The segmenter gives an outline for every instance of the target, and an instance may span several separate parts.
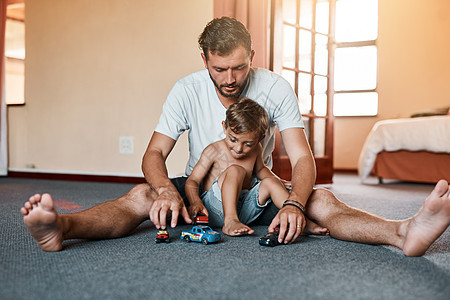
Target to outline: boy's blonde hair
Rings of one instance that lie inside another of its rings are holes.
[[[267,113],[263,107],[254,101],[248,98],[243,98],[230,105],[226,112],[225,128],[230,128],[233,132],[237,134],[255,132],[261,139],[265,134],[269,126],[269,122]]]

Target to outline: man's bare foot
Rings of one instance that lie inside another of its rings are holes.
[[[403,223],[400,227],[400,235],[404,236],[404,241],[402,249],[405,255],[410,256],[419,256],[423,255],[432,243],[447,229],[450,224],[450,187],[447,181],[441,179],[436,185],[434,189],[425,201],[423,206],[415,216]]]
[[[329,230],[326,228],[320,226],[314,222],[307,218],[306,221],[306,225],[304,229],[303,230],[301,235],[329,235]]]
[[[249,235],[254,233],[254,230],[240,222],[239,220],[233,220],[235,219],[227,221],[225,219],[224,224],[224,225],[222,229],[223,233],[230,236],[234,236]]]
[[[59,220],[58,215],[54,207],[54,202],[49,194],[45,194],[41,195],[37,194],[29,198],[29,201],[25,203],[21,210],[21,212],[24,217],[24,222],[28,230],[41,248],[46,251],[60,251],[62,248],[63,234],[63,230]]]

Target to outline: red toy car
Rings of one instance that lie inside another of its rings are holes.
[[[170,241],[169,235],[167,230],[159,230],[155,239],[155,242],[158,243],[163,243],[161,242],[169,243]]]
[[[207,215],[202,212],[197,212],[194,216],[192,225],[208,225],[209,221],[209,219]]]

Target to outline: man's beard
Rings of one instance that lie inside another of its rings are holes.
[[[248,75],[247,77],[244,81],[243,84],[240,85],[236,83],[229,85],[225,84],[221,85],[218,84],[211,75],[209,71],[208,72],[210,77],[212,81],[216,88],[222,96],[229,98],[237,98],[240,96],[246,85],[248,80]],[[225,87],[237,87],[238,89],[233,93],[227,93],[221,89]]]

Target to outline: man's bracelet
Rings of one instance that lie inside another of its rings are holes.
[[[288,200],[290,199],[286,200],[285,200],[282,206],[283,207],[290,205],[293,206],[297,207],[304,215],[305,213],[305,207],[300,203],[294,200]]]

